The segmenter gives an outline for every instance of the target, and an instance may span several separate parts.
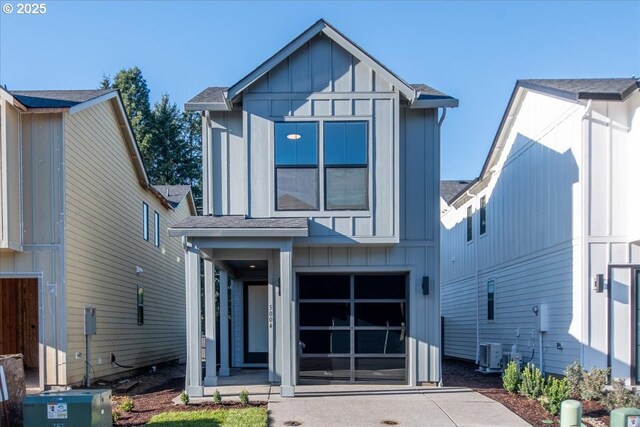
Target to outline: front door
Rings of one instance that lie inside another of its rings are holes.
[[[266,282],[245,282],[244,295],[244,363],[266,364],[268,361],[268,287]]]

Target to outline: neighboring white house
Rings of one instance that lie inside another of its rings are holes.
[[[169,234],[187,238],[187,391],[200,396],[233,368],[260,367],[268,370],[268,380],[280,384],[282,396],[294,396],[296,385],[327,382],[415,384],[440,381],[439,200],[440,126],[444,117],[437,109],[457,106],[457,100],[427,86],[408,84],[331,26],[321,19],[240,81],[228,88],[214,87],[206,89],[185,105],[187,110],[203,112],[203,215],[171,226]],[[198,294],[200,258],[205,259],[205,295],[206,374],[201,376],[199,347],[200,325],[200,301]],[[215,335],[214,264],[220,271],[220,337]],[[220,370],[216,369],[216,345],[220,348]]]
[[[196,214],[189,186],[154,187],[149,183],[118,92],[114,90],[58,91],[10,91],[0,88],[0,133],[1,137],[0,192],[0,354],[23,353],[27,370],[38,370],[40,388],[62,387],[81,382],[89,370],[91,378],[120,374],[129,369],[185,358],[184,305],[184,253],[180,240],[167,238],[167,225]],[[87,354],[85,328],[85,314],[95,319],[95,335],[91,335]],[[112,353],[118,365],[112,364]]]
[[[442,313],[445,319],[445,355],[472,360],[477,359],[479,342],[498,342],[508,352],[515,343],[525,362],[531,360],[547,372],[559,374],[576,358],[586,367],[611,367],[613,377],[626,378],[628,383],[639,382],[640,258],[640,97],[638,80],[626,79],[521,80],[517,83],[480,176],[450,201],[443,214],[441,235]]]

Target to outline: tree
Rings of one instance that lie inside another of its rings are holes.
[[[188,183],[192,186],[194,198],[197,205],[200,205],[202,194],[202,171],[201,167],[202,161],[202,125],[200,113],[194,112],[185,112],[182,113],[183,134],[183,138],[189,148],[189,162],[185,166],[185,176],[192,180]]]

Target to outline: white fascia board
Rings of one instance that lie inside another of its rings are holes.
[[[371,246],[390,246],[398,244],[400,242],[399,238],[394,236],[390,237],[359,237],[337,236],[320,236],[308,237],[295,238],[295,246],[300,247],[325,246],[333,247],[346,246],[373,245]]]
[[[212,102],[206,103],[208,102],[197,103],[199,102],[193,102],[191,103],[185,103],[185,111],[231,111],[230,106],[226,103]]]
[[[413,109],[442,108],[457,108],[459,105],[459,100],[454,98],[445,98],[441,99],[417,100],[410,104],[410,108]]]
[[[117,97],[117,92],[118,91],[114,90],[110,92],[100,96],[94,98],[69,108],[69,113],[73,115],[81,111],[103,102]]]
[[[266,229],[242,228],[174,228],[172,227],[167,230],[170,237],[179,237],[183,236],[190,237],[304,237],[308,236],[308,228],[270,228]]]

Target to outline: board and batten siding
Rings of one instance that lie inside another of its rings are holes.
[[[24,227],[22,252],[0,252],[0,277],[13,277],[17,276],[40,279],[39,295],[41,304],[39,333],[43,351],[44,365],[40,367],[44,375],[44,385],[66,385],[66,330],[55,328],[65,322],[65,283],[61,252],[64,210],[61,166],[63,147],[63,121],[60,114],[34,114],[22,113],[21,118],[21,138],[22,192],[23,204],[22,219]]]
[[[97,377],[120,373],[123,369],[111,367],[110,353],[114,353],[119,364],[140,367],[185,358],[185,326],[184,253],[179,239],[168,238],[167,227],[191,215],[186,200],[174,211],[165,208],[155,196],[140,185],[111,103],[103,102],[72,115],[65,114],[65,208],[66,212],[65,249],[67,283],[68,383],[78,383],[85,375],[84,358],[74,359],[75,351],[85,354],[84,311],[85,306],[95,307],[97,314],[97,335],[91,337],[91,363]],[[137,325],[137,286],[144,287],[144,325]],[[142,221],[143,201],[149,205],[149,241],[143,240]],[[154,210],[160,215],[160,247],[154,246]],[[136,265],[144,269],[142,274],[136,275]]]
[[[532,309],[534,305],[548,303],[552,330],[544,334],[544,367],[546,371],[560,374],[574,357],[579,358],[582,326],[580,276],[576,258],[579,253],[578,237],[582,224],[575,208],[582,201],[579,181],[582,138],[581,129],[584,106],[532,92],[526,92],[523,97],[513,124],[504,137],[504,148],[493,169],[493,174],[484,178],[488,182],[470,190],[471,196],[461,203],[456,202],[442,216],[442,309],[445,320],[445,355],[471,359],[476,358],[476,318],[479,322],[479,342],[497,342],[503,344],[504,351],[510,351],[511,345],[518,343],[519,350],[528,361],[535,348],[534,363],[539,364],[540,351],[537,331],[531,338],[536,319]],[[491,279],[495,284],[495,321],[487,321],[487,283]],[[480,197],[486,197],[486,234],[480,235]],[[472,241],[467,241],[467,206],[472,208]],[[516,337],[515,330],[520,329],[520,339]]]
[[[398,194],[399,178],[399,126],[400,104],[398,90],[326,36],[318,35],[272,70],[249,87],[243,97],[243,111],[210,112],[209,149],[209,159],[204,159],[206,172],[211,161],[212,171],[203,178],[209,183],[210,193],[205,195],[205,206],[211,205],[212,213],[219,215],[248,215],[252,217],[302,216],[311,218],[309,225],[309,241],[315,244],[348,243],[366,243],[369,238],[384,239],[385,244],[399,242]],[[368,123],[368,157],[369,179],[368,209],[361,211],[324,211],[324,181],[320,178],[320,211],[277,211],[275,207],[274,121],[319,121],[319,172],[323,176],[322,122],[333,120],[362,120]]]

